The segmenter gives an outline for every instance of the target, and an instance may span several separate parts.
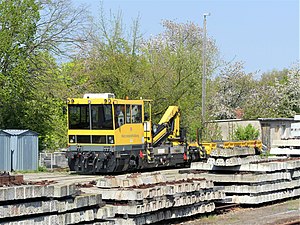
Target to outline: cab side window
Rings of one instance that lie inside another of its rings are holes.
[[[121,126],[125,123],[125,105],[120,104],[116,104],[117,105],[114,105],[115,121],[115,129],[119,128]]]
[[[131,123],[131,106],[130,105],[126,105],[126,123]]]
[[[132,105],[131,111],[132,123],[142,123],[142,106],[140,105]]]

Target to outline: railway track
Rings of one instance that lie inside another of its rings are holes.
[[[239,204],[226,204],[222,205],[216,206],[215,211],[216,214],[220,214],[233,210],[238,207],[239,207]]]
[[[285,222],[278,225],[300,225],[300,218],[299,219],[288,222]],[[300,215],[298,216],[300,217]]]

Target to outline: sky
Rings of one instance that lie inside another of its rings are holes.
[[[106,15],[109,15],[110,9],[114,14],[121,10],[123,17],[123,21],[126,27],[130,28],[134,19],[140,16],[140,31],[146,37],[159,34],[164,30],[160,22],[165,19],[175,21],[180,23],[193,22],[203,27],[203,13],[212,13],[207,19],[207,35],[214,39],[219,49],[221,58],[227,61],[243,61],[245,64],[245,72],[254,72],[258,71],[258,74],[270,71],[274,69],[281,70],[284,68],[288,68],[300,59],[299,45],[300,41],[299,22],[300,0],[150,0],[102,0]],[[100,6],[100,0],[72,0],[76,7],[83,4],[87,6],[93,17],[98,18]]]

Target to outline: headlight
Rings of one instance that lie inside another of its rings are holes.
[[[70,135],[69,138],[69,143],[74,143],[75,141],[75,135]]]
[[[110,144],[114,144],[114,136],[108,136],[108,143]]]

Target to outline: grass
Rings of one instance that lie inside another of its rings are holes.
[[[15,173],[19,173],[23,174],[30,173],[39,173],[48,172],[48,169],[44,166],[38,166],[38,169],[36,170],[18,170],[13,172]]]
[[[291,211],[299,210],[299,208],[295,206],[293,207],[288,207],[288,210]]]

